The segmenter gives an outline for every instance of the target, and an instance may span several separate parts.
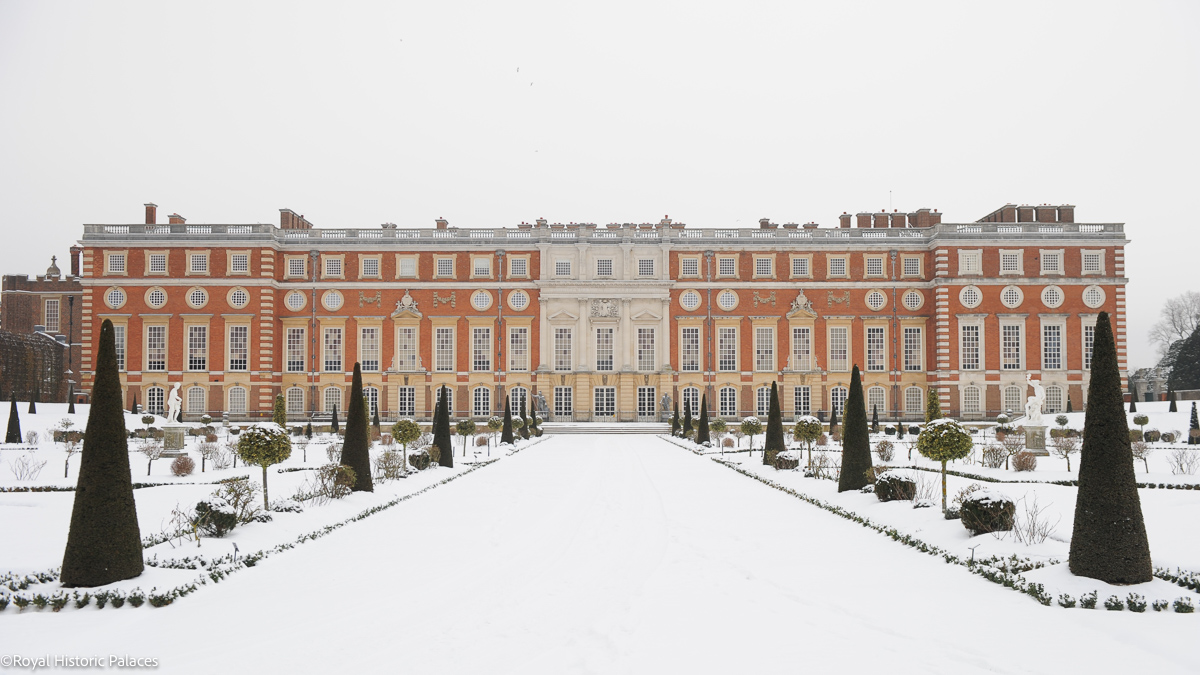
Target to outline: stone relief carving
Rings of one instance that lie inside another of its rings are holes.
[[[456,293],[452,291],[448,297],[441,297],[435,291],[433,301],[433,306],[436,310],[440,302],[442,304],[449,304],[453,309],[455,306],[456,298],[455,300]]]
[[[775,306],[776,296],[775,292],[773,290],[767,297],[761,297],[757,291],[755,291],[753,297],[753,304],[756,309],[760,303],[765,304],[769,304],[774,307]]]
[[[364,292],[360,291],[359,294],[359,306],[362,307],[368,304],[372,304],[377,307],[381,307],[381,291],[377,291],[374,297],[365,296]]]
[[[831,307],[835,304],[840,304],[849,305],[850,297],[850,291],[846,291],[840,295],[836,295],[832,292],[827,292],[827,304]]]
[[[594,318],[616,318],[620,316],[620,306],[616,300],[608,299],[591,299],[590,316]]]

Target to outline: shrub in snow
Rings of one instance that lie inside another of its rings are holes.
[[[475,441],[476,447],[482,447],[490,445],[490,439],[486,436],[478,436]]]
[[[409,454],[408,459],[409,464],[414,468],[418,470],[426,470],[430,465],[432,460],[428,450],[420,450]]]
[[[1126,605],[1131,612],[1142,613],[1146,612],[1147,604],[1144,597],[1136,593],[1131,593],[1127,596]]]
[[[47,460],[38,461],[32,455],[23,455],[9,462],[10,469],[18,481],[36,480],[47,463]]]
[[[887,471],[877,477],[875,484],[875,494],[880,501],[885,502],[896,500],[909,501],[914,499],[916,494],[916,483],[912,478],[893,471]]]
[[[880,460],[885,462],[892,461],[894,454],[894,446],[889,440],[882,440],[877,443],[875,451]]]
[[[1193,613],[1195,608],[1190,597],[1182,597],[1176,598],[1173,605],[1175,612],[1180,613]]]
[[[171,472],[176,476],[185,476],[189,475],[194,471],[195,465],[194,461],[189,456],[184,455],[174,459],[170,466]]]
[[[1080,597],[1080,607],[1084,609],[1095,609],[1098,601],[1098,595],[1097,591],[1091,591],[1091,592],[1084,594]]]
[[[773,466],[778,470],[794,470],[798,468],[800,462],[800,458],[795,452],[789,451],[779,453],[775,456]]]
[[[868,494],[874,493],[875,489],[875,484],[868,484],[859,489],[859,493]]]
[[[1159,599],[1152,602],[1152,608],[1157,612],[1165,611],[1170,605],[1169,601]]]
[[[896,433],[896,428],[893,426],[885,426],[884,431],[885,435],[894,436]]]
[[[1058,603],[1060,607],[1067,608],[1072,608],[1076,606],[1076,601],[1073,597],[1068,594],[1061,594],[1058,599]]]
[[[729,448],[733,448],[735,445],[735,439],[731,437],[727,437],[722,440],[722,447]]]
[[[990,468],[997,469],[1003,466],[1009,455],[1003,445],[993,443],[983,447],[981,454],[981,461],[986,468]]]
[[[921,428],[916,425],[912,425],[908,427],[908,433],[912,435],[917,435],[921,432]]]
[[[1158,442],[1161,438],[1161,433],[1157,429],[1153,429],[1146,430],[1143,434],[1143,439],[1147,442]]]
[[[1161,434],[1161,441],[1165,443],[1174,443],[1179,437],[1177,432],[1172,432],[1168,431]]]
[[[972,493],[963,501],[961,509],[961,522],[974,535],[1000,531],[1009,531],[1013,529],[1015,514],[1015,503],[1008,497],[998,493],[986,490],[982,490]]]
[[[913,503],[913,509],[926,508],[932,508],[936,505],[934,501],[925,499],[916,499]]]
[[[937,418],[925,425],[925,429],[919,433],[917,441],[917,450],[924,456],[942,464],[942,507],[944,511],[947,505],[946,492],[946,468],[947,462],[967,457],[973,449],[973,442],[970,436],[962,426],[954,420],[946,418]],[[931,397],[931,401],[937,400]]]
[[[952,507],[956,509],[961,509],[963,502],[973,494],[981,490],[983,488],[977,483],[973,483],[959,490],[952,503]]]
[[[1065,459],[1067,463],[1067,470],[1071,471],[1070,457],[1079,451],[1079,439],[1072,437],[1062,436],[1052,440],[1050,451],[1055,456]]]
[[[1036,470],[1037,462],[1037,457],[1032,452],[1026,451],[1021,451],[1016,454],[1013,459],[1013,467],[1016,472],[1027,472]]]
[[[197,503],[192,523],[199,531],[210,537],[223,537],[237,526],[238,522],[237,513],[233,506],[219,498],[212,498]]]
[[[393,480],[401,478],[405,473],[405,467],[401,453],[391,450],[387,450],[379,454],[375,461],[375,473],[377,478],[381,480]]]
[[[284,499],[272,503],[270,509],[272,512],[281,513],[301,513],[303,509],[302,505],[297,501],[289,499]]]
[[[1105,600],[1104,605],[1108,611],[1120,611],[1124,609],[1124,604],[1118,596],[1114,595]]]

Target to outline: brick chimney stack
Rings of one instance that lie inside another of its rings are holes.
[[[443,230],[447,229],[448,225],[448,220],[440,217],[435,221],[436,225],[436,229]]]
[[[83,248],[79,246],[72,246],[70,249],[70,262],[71,276],[76,278],[80,277],[81,263],[81,259]]]
[[[1058,222],[1063,223],[1074,223],[1074,205],[1060,205],[1058,208]]]
[[[157,205],[152,203],[145,203],[145,224],[150,225],[156,224],[156,213]]]
[[[1043,223],[1052,223],[1057,222],[1057,207],[1046,205],[1036,207],[1036,222]]]
[[[169,220],[169,224],[184,224],[187,220],[179,214],[175,213],[168,216]]]
[[[851,224],[852,216],[845,212],[839,216],[839,224],[840,228],[850,228]]]
[[[871,228],[871,214],[867,213],[857,213],[856,216],[856,228]]]

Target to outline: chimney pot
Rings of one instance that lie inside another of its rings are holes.
[[[157,205],[152,203],[145,203],[145,224],[151,225],[156,223],[156,213]]]

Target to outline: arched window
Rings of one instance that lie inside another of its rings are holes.
[[[869,419],[876,412],[886,416],[887,411],[886,402],[886,389],[881,386],[872,386],[867,391],[867,401],[866,412]]]
[[[1064,408],[1063,397],[1063,389],[1056,385],[1045,387],[1045,400],[1043,408],[1043,412],[1049,414],[1058,413],[1062,412]]]
[[[335,386],[331,386],[324,389],[323,394],[324,412],[331,412],[336,409],[344,413],[344,407],[342,404],[342,393],[341,389]]]
[[[692,416],[697,417],[699,413],[700,395],[700,390],[695,387],[685,387],[682,391],[682,402],[683,408],[681,411],[681,415],[690,410]]]
[[[962,389],[962,413],[975,415],[981,413],[981,392],[980,388],[970,384]]]
[[[848,396],[848,389],[843,386],[836,386],[831,389],[831,409],[838,415],[839,421],[844,415],[844,410],[845,402]]]
[[[485,386],[478,386],[473,391],[473,406],[472,413],[474,417],[489,417],[491,414],[491,390]]]
[[[523,387],[516,386],[509,389],[508,394],[510,404],[511,412],[514,417],[519,417],[522,403],[526,404],[527,415],[529,413],[528,404],[528,390]]]
[[[765,422],[769,414],[770,392],[770,387],[764,386],[756,389],[756,415]]]
[[[1015,386],[1009,386],[1004,389],[1003,402],[1004,411],[1012,417],[1023,414],[1024,404],[1024,391],[1023,387]]]
[[[207,392],[205,388],[200,386],[194,386],[187,389],[187,413],[203,414],[206,410],[206,404]]]
[[[303,414],[305,407],[305,396],[303,388],[299,387],[292,387],[287,390],[285,398],[286,400],[286,409],[289,414]]]
[[[239,386],[233,386],[228,391],[228,412],[231,414],[245,414],[247,411],[247,392],[246,388]]]
[[[737,404],[737,391],[735,387],[727,386],[719,389],[719,414],[723,417],[735,417],[738,415]]]
[[[379,407],[379,391],[376,387],[368,386],[369,387],[364,387],[363,392],[369,406],[368,414],[369,422],[378,413]]]
[[[145,411],[152,414],[163,414],[165,411],[165,390],[161,387],[157,386],[153,386],[146,389],[145,400]]]
[[[920,413],[924,411],[924,392],[920,387],[912,386],[905,389],[905,412],[909,414]]]

